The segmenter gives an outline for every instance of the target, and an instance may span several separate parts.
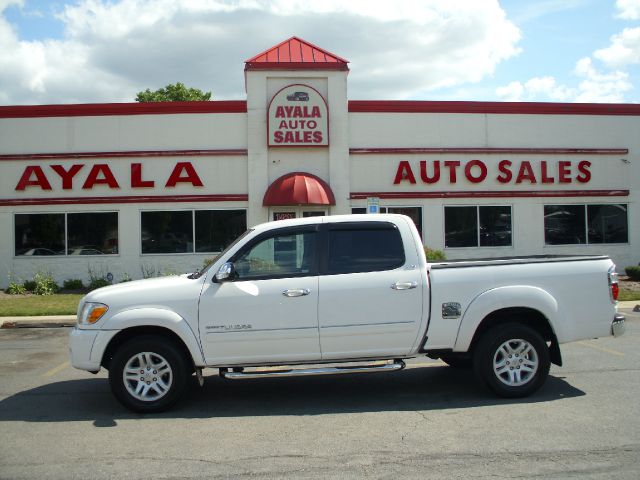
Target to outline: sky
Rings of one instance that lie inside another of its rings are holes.
[[[640,0],[225,0],[0,0],[0,105],[133,102],[138,91],[178,82],[213,93],[213,100],[244,99],[244,61],[294,35],[349,60],[348,98],[354,100],[421,100],[640,103]]]

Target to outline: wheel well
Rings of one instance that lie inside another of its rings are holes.
[[[547,318],[539,311],[534,309],[522,307],[512,307],[494,311],[485,317],[477,328],[471,343],[469,351],[473,351],[477,343],[484,333],[497,325],[508,323],[517,323],[526,325],[540,334],[546,342],[550,342],[550,356],[552,363],[562,366],[562,361],[560,351],[558,344],[557,338]]]
[[[108,370],[113,356],[119,347],[134,337],[145,335],[153,335],[163,337],[168,341],[172,343],[181,350],[187,360],[188,364],[194,369],[193,359],[187,347],[179,336],[174,332],[166,328],[154,326],[140,326],[138,327],[132,327],[121,331],[115,336],[111,340],[104,353],[102,359],[101,366]]]

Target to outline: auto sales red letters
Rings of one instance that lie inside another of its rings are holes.
[[[476,159],[467,161],[451,160],[422,160],[418,162],[400,161],[397,167],[393,184],[434,184],[445,183],[454,184],[465,180],[473,184],[495,181],[501,184],[566,184],[574,182],[587,183],[591,180],[591,162],[583,160],[575,162],[569,161],[514,161],[506,159],[500,160],[495,171],[491,169],[485,162]]]
[[[412,161],[402,160],[398,162],[395,175],[392,180],[394,185],[444,185],[468,182],[474,184],[493,182],[518,185],[589,183],[592,177],[590,161],[544,160],[538,161],[502,159],[495,166],[479,159],[465,160],[428,160]],[[114,189],[125,187],[150,189],[159,186],[173,188],[180,184],[203,188],[204,184],[192,162],[176,162],[167,180],[153,175],[153,169],[149,166],[144,173],[142,163],[131,163],[128,178],[115,175],[108,163],[98,163],[87,165],[83,163],[41,165],[29,165],[24,168],[15,187],[15,191],[24,191],[31,187],[49,191],[58,185],[64,190],[89,190],[99,187]]]

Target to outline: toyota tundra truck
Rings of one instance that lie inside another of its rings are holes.
[[[618,286],[614,263],[606,256],[542,256],[427,263],[420,234],[407,216],[378,214],[317,217],[270,222],[249,229],[200,272],[131,282],[101,288],[86,295],[78,306],[77,325],[70,334],[70,355],[72,366],[94,373],[107,368],[112,392],[125,407],[138,412],[164,411],[178,401],[193,374],[202,386],[204,368],[216,368],[224,379],[235,380],[273,377],[395,371],[405,368],[404,360],[422,355],[441,360],[452,366],[472,368],[482,384],[501,397],[529,396],[544,384],[552,364],[562,365],[560,345],[567,342],[623,334],[625,318],[616,312]]]

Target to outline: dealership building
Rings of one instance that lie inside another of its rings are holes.
[[[10,277],[24,281],[39,271],[50,271],[58,282],[111,274],[114,282],[164,273],[194,271],[247,228],[262,222],[295,217],[373,212],[405,213],[414,220],[427,247],[443,250],[448,259],[559,254],[609,254],[621,269],[640,262],[640,105],[413,101],[354,101],[348,99],[348,61],[298,38],[293,37],[245,62],[246,100],[198,102],[0,106],[0,287],[6,287]]]

